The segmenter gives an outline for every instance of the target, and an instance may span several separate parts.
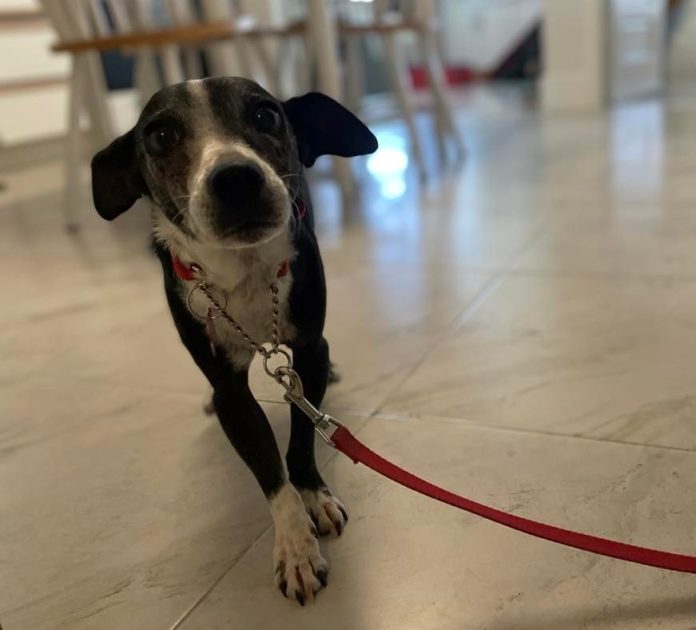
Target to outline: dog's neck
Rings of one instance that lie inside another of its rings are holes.
[[[228,292],[232,292],[241,285],[256,280],[266,285],[276,280],[279,266],[291,259],[295,254],[289,227],[270,240],[256,246],[237,249],[226,249],[202,242],[183,234],[162,212],[155,208],[153,212],[153,229],[156,240],[163,245],[184,264],[189,266],[194,263],[200,266],[211,283]]]

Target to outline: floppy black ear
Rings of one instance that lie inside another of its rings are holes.
[[[139,197],[147,192],[147,188],[138,168],[135,152],[134,132],[131,130],[113,141],[110,145],[95,155],[91,162],[93,202],[98,213],[102,218],[111,221],[131,207]]]
[[[300,159],[304,166],[311,167],[320,155],[333,155],[348,157],[373,153],[378,147],[377,139],[363,123],[349,111],[333,99],[321,93],[312,92],[302,96],[293,98],[284,103],[284,109],[297,137]]]

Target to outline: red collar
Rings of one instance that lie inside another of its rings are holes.
[[[188,266],[181,261],[174,253],[170,251],[171,260],[172,260],[173,269],[178,278],[182,280],[187,281],[195,280],[195,272],[192,267],[193,266]]]
[[[170,253],[173,269],[178,278],[185,281],[191,281],[196,279],[196,273],[192,265],[187,265],[180,260],[172,251]],[[280,263],[277,273],[277,278],[280,279],[287,276],[290,270],[290,260],[286,259]]]

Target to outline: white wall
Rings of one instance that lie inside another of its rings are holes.
[[[65,130],[67,94],[67,83],[60,82],[38,87],[18,87],[0,91],[0,146],[8,146],[62,134]],[[48,22],[29,22],[12,25],[0,25],[0,84],[11,85],[21,81],[54,80],[66,79],[69,71],[69,61],[66,55],[56,55],[50,52],[50,46],[56,39]],[[38,3],[33,0],[0,0],[0,13],[15,10],[38,9]]]
[[[544,76],[542,82],[543,102],[545,109],[552,111],[587,111],[596,110],[604,106],[607,100],[608,60],[607,54],[608,6],[605,0],[544,0],[544,27],[542,31],[542,49],[544,57]]]
[[[501,61],[517,41],[529,32],[531,28],[540,18],[542,9],[542,0],[442,0],[443,22],[443,37],[448,62],[459,65],[465,65],[479,71],[489,71]]]

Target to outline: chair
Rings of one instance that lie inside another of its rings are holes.
[[[385,66],[390,84],[396,98],[396,104],[407,127],[413,156],[421,177],[425,176],[422,145],[415,126],[408,61],[404,56],[404,49],[398,37],[409,33],[415,40],[432,93],[439,151],[442,158],[446,158],[448,140],[454,147],[456,155],[459,159],[464,152],[462,139],[456,127],[447,95],[438,24],[437,0],[376,0],[370,4],[349,2],[341,5],[342,10],[339,22],[339,33],[345,43],[347,71],[345,75],[347,100],[352,107],[358,107],[363,93],[363,66],[361,40],[368,36],[378,36],[381,40]]]

